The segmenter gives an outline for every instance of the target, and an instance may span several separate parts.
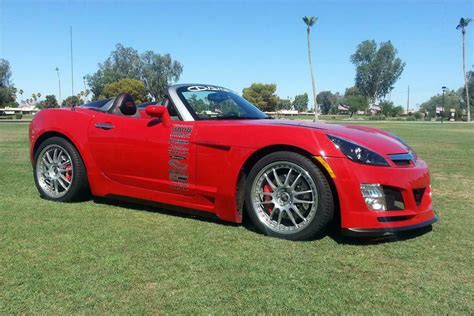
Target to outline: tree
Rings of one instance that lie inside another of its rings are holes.
[[[420,105],[420,112],[427,112],[430,117],[437,117],[436,110],[437,107],[442,107],[444,102],[444,109],[445,109],[444,113],[446,117],[450,114],[450,109],[455,109],[455,118],[459,120],[462,116],[462,113],[460,96],[455,91],[451,90],[447,90],[444,96],[444,101],[443,99],[443,95],[439,94],[432,96],[429,100],[425,102]]]
[[[42,98],[41,97],[41,93],[38,93],[36,94],[38,99]]]
[[[389,101],[382,101],[379,105],[381,109],[381,114],[382,114],[386,116],[391,116],[391,113],[392,115],[394,109],[394,105],[393,102]]]
[[[463,69],[463,77],[465,85],[465,93],[466,97],[465,99],[467,103],[467,121],[469,122],[471,121],[470,116],[470,99],[469,95],[468,82],[466,74],[465,65],[465,38],[466,28],[472,20],[473,19],[467,18],[460,18],[459,24],[458,24],[456,28],[457,30],[461,30],[462,38],[462,47]]]
[[[293,108],[299,112],[306,112],[308,107],[308,101],[309,101],[307,92],[303,94],[295,96],[293,103]]]
[[[11,70],[10,65],[8,61],[4,59],[0,59],[0,109],[9,106],[14,107],[18,104],[15,102],[16,98],[16,89],[11,81]]]
[[[248,101],[255,105],[263,111],[275,111],[279,98],[275,95],[276,89],[276,84],[253,83],[250,87],[243,89],[243,97]]]
[[[21,99],[24,92],[21,88],[18,92],[19,92]]]
[[[348,96],[343,99],[342,102],[344,105],[348,106],[350,114],[351,118],[355,112],[359,111],[366,110],[368,106],[368,101],[366,97],[361,95],[355,95],[353,96]]]
[[[312,85],[313,94],[313,98],[315,115],[314,120],[317,121],[318,119],[318,106],[316,92],[316,88],[314,76],[311,56],[310,37],[311,29],[313,25],[317,22],[318,18],[313,16],[306,16],[302,18],[304,22],[307,26],[307,34],[308,54],[308,58],[310,69]]]
[[[125,92],[131,94],[134,98],[137,104],[147,101],[145,86],[143,82],[138,80],[132,79],[123,79],[116,82],[108,84],[104,87],[103,92],[103,97],[108,98],[117,96],[120,93]]]
[[[289,99],[278,98],[277,109],[278,111],[283,110],[291,110],[292,106],[291,100]]]
[[[55,108],[59,107],[59,105],[55,95],[46,95],[45,98],[45,100],[41,101],[39,105],[40,108]]]
[[[331,108],[331,107],[335,105],[337,101],[337,96],[330,91],[321,91],[317,96],[317,100],[320,107],[321,113],[321,114],[326,115],[328,114]]]
[[[134,49],[130,47],[126,47],[117,43],[116,48],[104,62],[99,64],[99,69],[94,74],[86,76],[88,82],[95,99],[103,94],[103,90],[107,84],[113,83],[123,79],[131,79],[140,80],[145,83],[146,94],[158,99],[165,94],[167,86],[172,82],[179,80],[183,68],[181,64],[177,61],[172,60],[170,55],[160,55],[151,51],[147,51],[141,55]]]
[[[142,76],[147,93],[151,95],[156,100],[161,99],[167,92],[167,88],[169,83],[178,81],[184,67],[178,62],[173,60],[169,54],[161,55],[157,54],[152,51],[146,51],[141,56],[143,68],[142,69]]]
[[[83,100],[79,98],[76,96],[70,96],[63,100],[62,105],[63,107],[67,107],[78,106],[82,104],[84,104]]]
[[[397,57],[397,51],[390,41],[380,43],[379,48],[374,40],[370,41],[367,40],[359,44],[356,51],[351,57],[351,61],[356,67],[356,73],[355,84],[361,93],[368,98],[371,103],[386,96],[393,88],[394,85],[401,75],[406,64],[401,59]]]
[[[35,103],[37,100],[37,96],[34,92],[32,95],[32,99],[34,100]]]

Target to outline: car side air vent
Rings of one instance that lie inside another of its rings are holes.
[[[413,164],[416,158],[410,151],[409,153],[399,154],[390,154],[388,155],[391,160],[398,166],[409,166]]]

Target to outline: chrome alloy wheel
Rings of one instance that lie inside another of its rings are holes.
[[[52,144],[45,147],[38,156],[36,164],[36,175],[38,183],[46,195],[53,198],[61,198],[68,192],[71,187],[74,172],[71,157],[64,148],[56,144]]]
[[[253,206],[257,213],[259,219],[265,226],[278,233],[289,234],[303,230],[314,218],[317,210],[318,200],[318,193],[316,185],[309,173],[301,167],[293,163],[285,161],[278,161],[265,166],[257,175],[252,185],[252,198]]]

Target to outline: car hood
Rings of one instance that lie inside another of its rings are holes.
[[[406,153],[410,151],[410,149],[404,145],[388,132],[380,129],[364,126],[348,124],[339,124],[319,123],[299,121],[283,120],[260,120],[256,121],[252,121],[256,124],[264,124],[282,126],[289,126],[299,128],[313,129],[316,132],[340,137],[382,154],[395,154]]]

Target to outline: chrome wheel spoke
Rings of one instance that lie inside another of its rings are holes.
[[[310,190],[305,190],[307,191],[294,191],[293,194],[295,196],[305,194],[311,193],[314,191]]]
[[[53,180],[54,187],[54,191],[57,193],[59,193],[58,182],[57,180]]]
[[[67,185],[64,183],[62,178],[61,177],[57,179],[57,181],[61,186],[62,188],[66,190],[67,189]]]
[[[284,184],[286,187],[289,183],[291,173],[293,170],[294,169],[290,168],[286,176]]]
[[[310,201],[297,199],[296,198],[292,201],[295,203],[299,203],[312,204],[314,203],[314,201]]]
[[[308,220],[302,215],[297,206],[294,205],[291,207],[292,209],[304,222]]]
[[[265,178],[272,189],[275,190],[277,188],[274,183],[270,180],[267,174],[265,174]]]
[[[289,210],[285,210],[288,216],[295,227],[298,227],[298,224],[297,224],[295,219],[291,211]]]
[[[270,204],[274,204],[274,202],[272,201],[262,201],[259,203],[263,205]]]
[[[70,184],[71,181],[66,178],[65,176],[61,174],[60,176],[60,180],[61,179],[67,183],[68,184]]]
[[[48,160],[48,161],[50,165],[53,161],[52,157],[50,155],[49,151],[46,152],[46,157]]]
[[[300,172],[290,187],[292,190],[294,189],[297,183],[301,176],[301,174]]]
[[[279,178],[277,173],[274,167],[272,170],[277,186],[279,187],[283,186],[283,184]]]
[[[277,222],[279,226],[281,223],[283,213],[282,210],[278,209],[279,211],[278,219]]]

